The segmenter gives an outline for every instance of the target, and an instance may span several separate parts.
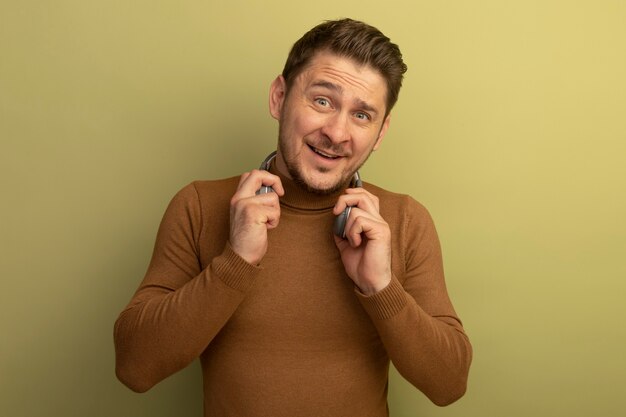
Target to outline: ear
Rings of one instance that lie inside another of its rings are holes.
[[[377,139],[375,144],[374,145],[373,150],[377,150],[382,142],[383,138],[385,135],[389,127],[391,117],[390,113],[385,119],[382,125]]]
[[[270,113],[274,119],[279,120],[281,116],[282,112],[282,108],[286,95],[286,81],[282,75],[278,75],[275,80],[271,83],[269,95],[269,107]]]

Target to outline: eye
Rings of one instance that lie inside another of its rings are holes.
[[[330,102],[326,98],[320,97],[318,98],[316,98],[315,101],[316,103],[324,107],[326,107],[330,106]]]
[[[371,118],[367,113],[361,112],[357,112],[356,114],[355,112],[355,117],[358,119],[366,121],[366,120],[370,120]]]

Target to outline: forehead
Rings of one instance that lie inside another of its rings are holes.
[[[308,89],[317,87],[329,83],[335,85],[343,92],[355,95],[364,100],[380,103],[385,103],[387,86],[385,80],[378,70],[368,65],[358,64],[355,60],[324,51],[315,54],[308,64],[296,78],[296,83],[300,84],[301,88]]]

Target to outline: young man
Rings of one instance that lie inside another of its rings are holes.
[[[438,237],[431,219],[424,207],[407,196],[395,194],[367,183],[361,185],[356,171],[380,145],[389,126],[391,110],[396,101],[405,69],[398,47],[376,29],[361,22],[346,19],[322,23],[303,36],[292,49],[282,74],[273,81],[270,91],[270,113],[279,123],[278,151],[262,169],[245,173],[239,178],[191,183],[175,196],[164,215],[149,268],[138,291],[115,324],[117,377],[134,391],[143,391],[200,357],[204,382],[205,416],[387,416],[387,380],[390,359],[402,375],[438,405],[446,405],[464,395],[471,358],[471,346],[446,292]],[[345,225],[334,226],[336,216],[343,216]]]

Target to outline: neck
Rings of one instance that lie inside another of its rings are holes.
[[[285,190],[285,194],[281,199],[281,205],[306,210],[324,210],[331,209],[335,204],[339,196],[342,195],[346,187],[343,187],[336,192],[329,194],[321,194],[308,191],[306,188],[296,183],[287,172],[286,167],[281,167],[282,160],[280,155],[271,162],[269,169],[271,173],[280,177],[282,185]]]

